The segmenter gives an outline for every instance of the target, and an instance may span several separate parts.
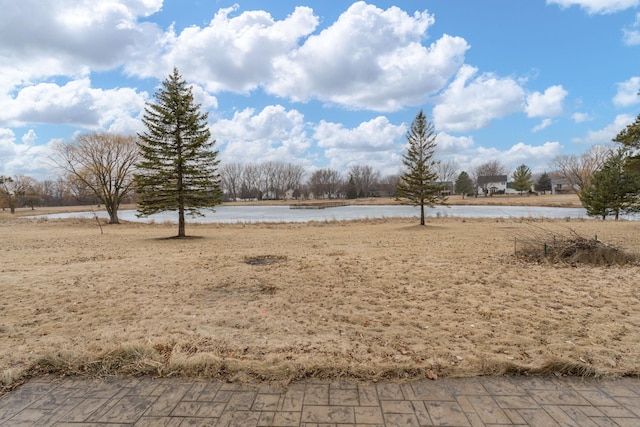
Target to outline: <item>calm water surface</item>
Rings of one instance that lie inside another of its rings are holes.
[[[218,206],[214,212],[204,210],[205,216],[201,217],[188,217],[188,222],[209,223],[239,223],[328,221],[402,217],[419,217],[419,207],[392,205],[394,206],[343,206],[320,209],[291,209],[287,206]],[[451,206],[446,207],[427,208],[425,213],[429,217],[494,218],[504,218],[539,217],[560,219],[567,218],[589,218],[583,208],[526,207],[520,206]],[[177,222],[177,212],[166,212],[142,218],[137,218],[135,210],[123,210],[118,213],[120,220],[139,222]],[[60,214],[36,216],[50,218],[93,218],[94,212],[78,212]],[[98,212],[97,215],[102,218],[109,218],[105,212]],[[637,219],[637,217],[631,217],[627,219]]]

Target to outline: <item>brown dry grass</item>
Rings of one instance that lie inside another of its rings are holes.
[[[1,244],[0,298],[0,370],[5,388],[39,371],[99,375],[183,375],[242,380],[250,379],[284,381],[307,377],[349,377],[369,380],[424,377],[429,370],[446,377],[549,371],[588,375],[640,375],[640,291],[637,266],[600,267],[526,264],[513,257],[515,237],[528,234],[533,220],[479,220],[439,218],[420,228],[414,220],[394,219],[334,223],[189,225],[187,231],[198,239],[167,239],[176,233],[174,225],[126,224],[106,227],[103,236],[93,220],[37,220],[17,219],[0,221]],[[640,252],[638,222],[583,221],[536,221],[534,227],[592,235],[633,252]]]

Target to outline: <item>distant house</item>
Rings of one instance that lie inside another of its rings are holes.
[[[490,196],[497,193],[503,194],[511,191],[515,192],[515,190],[508,188],[508,179],[507,175],[496,175],[494,176],[479,176],[477,184],[478,184],[478,193],[486,196]]]
[[[440,187],[441,187],[441,189],[439,193],[440,196],[449,196],[453,194],[454,184],[452,181],[441,181],[439,182],[434,183]]]
[[[575,189],[567,179],[555,173],[550,174],[551,182],[551,190],[552,194],[572,194],[576,192]]]

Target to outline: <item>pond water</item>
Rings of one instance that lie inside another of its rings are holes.
[[[287,206],[217,206],[214,212],[203,210],[204,217],[187,217],[187,222],[208,223],[244,223],[331,221],[399,217],[419,217],[419,207],[392,205],[386,205],[370,206],[342,206],[319,209],[291,209]],[[530,207],[522,206],[456,206],[444,207],[440,206],[435,208],[426,208],[425,214],[429,217],[492,218],[504,218],[539,217],[560,219],[567,218],[589,218],[583,208]],[[177,212],[165,212],[138,219],[135,210],[123,210],[118,213],[119,219],[127,221],[140,222],[170,222],[177,223]],[[34,218],[94,218],[94,212],[68,213],[38,216]],[[109,218],[105,212],[96,212],[99,218]],[[637,217],[629,217],[626,219],[637,219]]]

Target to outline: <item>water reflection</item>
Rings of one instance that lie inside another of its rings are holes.
[[[419,207],[393,205],[395,206],[379,205],[381,206],[344,206],[321,209],[291,209],[286,206],[218,206],[214,212],[204,211],[205,216],[201,217],[188,218],[188,222],[209,223],[239,223],[327,221],[384,218],[401,217],[419,217]],[[504,218],[539,217],[560,219],[567,218],[588,218],[585,209],[581,208],[536,207],[518,206],[451,206],[427,209],[426,213],[429,217],[494,218]],[[167,212],[156,214],[143,218],[137,218],[135,209],[119,211],[119,218],[126,221],[143,222],[177,222],[177,214],[173,212]],[[94,218],[94,212],[79,212],[38,216],[50,218]],[[97,212],[98,217],[108,218],[105,212]],[[634,216],[627,219],[636,219]]]

